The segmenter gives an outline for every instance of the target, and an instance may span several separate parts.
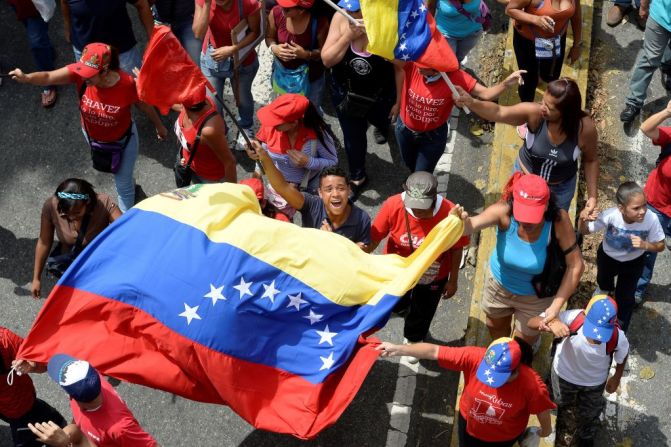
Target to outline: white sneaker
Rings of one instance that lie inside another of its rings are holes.
[[[404,356],[404,357],[408,363],[413,364],[417,364],[419,361],[420,360],[416,357],[412,356]],[[405,337],[403,340],[403,344],[408,345],[414,344],[413,342],[409,342]]]
[[[239,131],[235,146],[235,150],[244,152],[246,147],[247,143],[242,133],[242,131]],[[247,135],[248,136],[253,135],[252,130],[250,129],[245,129],[244,131]]]

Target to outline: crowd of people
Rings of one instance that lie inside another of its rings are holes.
[[[411,364],[423,359],[437,360],[441,367],[464,372],[465,384],[457,422],[461,446],[511,446],[523,437],[548,436],[552,431],[549,413],[558,406],[560,425],[567,410],[578,412],[577,445],[592,446],[605,392],[615,392],[624,371],[629,348],[627,333],[635,306],[642,301],[658,254],[671,244],[671,128],[662,125],[671,115],[671,103],[644,121],[640,130],[662,149],[644,187],[626,180],[615,195],[616,207],[598,211],[599,161],[597,127],[584,109],[578,83],[560,75],[564,61],[575,62],[582,54],[581,8],[578,0],[509,0],[505,11],[512,20],[514,51],[519,69],[497,85],[486,87],[463,65],[492,21],[485,0],[429,0],[427,6],[462,67],[447,75],[410,61],[388,60],[367,51],[368,42],[359,0],[342,0],[337,4],[357,23],[312,0],[109,0],[94,2],[60,0],[66,40],[71,44],[75,62],[56,69],[47,24],[30,0],[9,0],[25,27],[38,71],[11,70],[10,75],[17,82],[41,86],[41,105],[52,108],[57,101],[59,85],[74,84],[78,95],[81,130],[90,149],[94,169],[114,175],[117,201],[80,178],[66,178],[44,202],[33,267],[32,296],[41,299],[44,273],[58,278],[93,239],[136,203],[134,172],[141,141],[130,108],[135,104],[154,125],[157,139],[167,139],[168,129],[154,107],[139,100],[135,78],[142,58],[125,4],[132,3],[148,36],[156,23],[167,24],[221,99],[228,78],[236,99],[238,136],[231,149],[221,106],[205,88],[172,109],[177,114],[173,129],[180,145],[174,169],[177,188],[199,183],[241,182],[253,189],[265,216],[290,223],[299,220],[303,227],[338,233],[371,254],[384,241],[383,252],[409,257],[440,221],[451,216],[464,220],[464,235],[451,249],[440,255],[392,310],[404,319],[403,344],[381,343],[381,356],[405,356]],[[10,423],[14,446],[53,445],[156,445],[103,376],[84,360],[56,354],[46,366],[15,357],[22,338],[0,326],[0,369],[14,380],[0,383],[0,418]],[[434,171],[446,146],[453,108],[468,108],[484,120],[516,126],[521,140],[512,175],[499,200],[475,216],[440,194]],[[488,347],[453,348],[425,343],[440,300],[456,295],[462,253],[472,233],[492,227],[497,231],[481,302],[492,342]],[[621,121],[630,123],[640,111],[652,73],[660,67],[667,92],[671,90],[671,0],[642,0],[638,9],[645,32],[644,48],[635,68]],[[355,204],[368,181],[366,158],[370,125],[377,145],[395,137],[403,164],[410,172],[400,193],[387,198],[375,217]],[[585,309],[564,310],[585,270],[578,236],[604,230],[597,254],[597,290]],[[46,372],[70,395],[73,420],[70,424],[51,406],[38,398],[27,372]],[[256,112],[252,84],[259,71],[259,56],[254,47],[264,39],[274,59],[268,84],[276,97]],[[531,365],[543,330],[562,340],[556,348],[551,374],[552,395]],[[574,225],[569,213],[582,169],[588,195]],[[249,178],[239,179],[235,151],[244,151],[258,166]],[[331,99],[343,141],[324,119],[324,99]],[[615,27],[630,6],[617,0],[608,13],[608,24]],[[517,86],[520,102],[509,107],[495,103],[496,97]],[[541,428],[527,431],[528,418],[537,414]],[[540,81],[546,83],[540,102],[534,102]],[[570,23],[573,44],[565,48]],[[608,377],[613,359],[616,373]]]

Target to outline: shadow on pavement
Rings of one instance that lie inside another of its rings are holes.
[[[3,247],[3,256],[0,257],[0,277],[10,279],[16,286],[24,286],[32,280],[32,268],[34,256],[33,257],[37,238],[16,238],[13,232],[6,228],[0,226],[0,246]]]

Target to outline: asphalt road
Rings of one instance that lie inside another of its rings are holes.
[[[226,407],[198,403],[137,385],[122,383],[117,389],[141,423],[163,446],[284,446],[303,445],[324,446],[347,445],[374,446],[446,445],[450,440],[457,374],[440,370],[434,362],[422,362],[417,368],[390,360],[379,360],[373,368],[354,401],[336,425],[326,430],[313,441],[307,442],[254,429]],[[72,86],[60,87],[58,103],[49,111],[40,107],[38,87],[19,85],[5,79],[0,91],[0,147],[4,156],[0,168],[0,294],[3,303],[0,324],[22,335],[27,333],[42,303],[31,299],[29,289],[41,207],[45,199],[53,193],[59,182],[68,177],[80,177],[90,180],[98,191],[115,195],[112,177],[92,170],[86,145],[79,129],[75,90]],[[481,139],[468,136],[468,121],[462,117],[436,173],[448,198],[466,205],[469,210],[478,210],[484,201],[480,191],[487,171],[488,134]],[[175,187],[171,169],[177,145],[173,135],[163,144],[154,140],[152,127],[144,116],[136,114],[141,143],[135,174],[142,191],[149,196]],[[371,129],[368,163],[371,183],[357,203],[374,216],[385,198],[398,192],[408,172],[401,162],[398,150],[393,144],[378,146],[373,142]],[[441,303],[431,329],[431,337],[438,343],[459,344],[465,330],[470,296],[468,276],[473,270],[467,266],[462,272],[458,296]],[[0,63],[5,71],[16,66],[28,71],[35,70],[22,25],[16,21],[6,2],[0,2]],[[34,377],[39,396],[56,407],[68,418],[70,414],[65,394],[43,374]],[[50,34],[57,53],[57,67],[72,62],[72,50],[63,40],[62,25],[58,12],[50,25]],[[269,55],[264,49],[262,66],[254,85],[257,107],[267,103],[269,92]],[[402,338],[402,320],[394,318],[377,334],[382,339],[400,342]],[[249,176],[253,164],[238,152],[238,178]],[[8,427],[0,422],[0,446],[11,445]],[[339,134],[339,126],[327,106],[327,120]],[[44,296],[54,283],[43,281]],[[163,118],[169,129],[175,119]],[[232,132],[228,140],[233,141],[236,135]],[[341,152],[343,166],[347,162]]]

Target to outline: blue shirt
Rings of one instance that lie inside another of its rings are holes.
[[[467,3],[463,3],[463,8],[470,14],[471,18],[468,18],[456,9],[450,0],[438,0],[435,17],[439,31],[444,35],[448,37],[463,38],[482,30],[482,25],[475,20],[480,14],[479,10],[481,0],[472,0]]]
[[[518,223],[511,215],[511,222],[507,231],[502,232],[497,228],[496,246],[490,258],[490,267],[493,277],[506,289],[513,294],[534,296],[535,292],[531,283],[533,277],[541,273],[544,269],[552,222],[546,220],[540,235],[536,241],[532,243],[521,240],[518,235]]]
[[[356,243],[361,242],[367,244],[371,244],[371,220],[369,215],[363,210],[355,205],[353,202],[349,201],[351,211],[346,221],[338,228],[334,228],[333,232],[341,235]],[[303,193],[305,199],[303,207],[299,211],[302,217],[302,226],[306,228],[311,228],[320,229],[324,219],[330,222],[322,199],[318,196],[307,193]]]
[[[652,0],[649,14],[652,19],[667,30],[667,31],[671,32],[671,0]]]

